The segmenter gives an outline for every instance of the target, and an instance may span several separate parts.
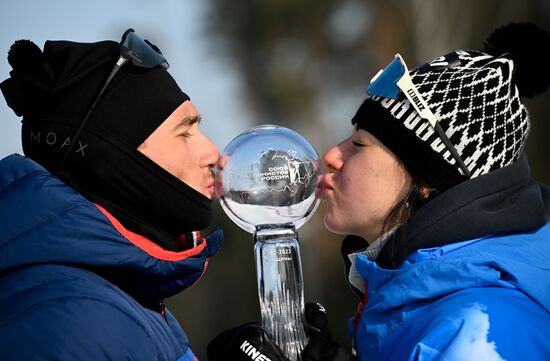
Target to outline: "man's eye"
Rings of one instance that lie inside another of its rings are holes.
[[[352,141],[352,144],[357,147],[365,147],[366,145],[367,144],[363,144],[356,141]]]
[[[191,133],[187,131],[187,132],[182,133],[179,135],[185,138],[188,138],[192,136],[192,134]]]

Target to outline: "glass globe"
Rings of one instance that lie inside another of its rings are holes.
[[[295,131],[284,127],[273,125],[261,125],[248,130],[234,138],[225,148],[216,171],[216,192],[223,210],[235,223],[248,232],[253,233],[262,227],[285,226],[291,225],[298,229],[312,216],[319,203],[317,196],[318,183],[321,173],[319,157],[315,150],[307,140]]]

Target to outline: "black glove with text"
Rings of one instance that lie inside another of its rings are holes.
[[[236,361],[249,361],[253,360],[258,361],[290,361],[283,354],[279,347],[276,345],[271,336],[265,329],[256,323],[251,322],[226,330],[212,340],[207,347],[207,355],[209,361],[225,361],[229,360]]]
[[[214,338],[207,346],[208,361],[251,361],[289,361],[266,330],[257,323],[251,322],[226,330]],[[354,360],[352,355],[332,339],[331,333],[328,329],[328,319],[324,307],[318,303],[306,303],[305,308],[305,315],[306,321],[305,328],[309,341],[302,354],[302,361],[350,361]]]

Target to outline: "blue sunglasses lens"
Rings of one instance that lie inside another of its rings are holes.
[[[379,75],[375,80],[371,82],[367,89],[370,94],[383,97],[390,98],[396,98],[400,92],[400,88],[398,87],[397,83],[401,78],[404,74],[405,68],[401,62],[398,58],[394,58],[394,59]]]
[[[161,66],[166,69],[168,69],[169,65],[165,57],[156,51],[131,29],[128,29],[122,37],[121,46],[121,56],[132,61],[133,64],[141,67],[152,68],[156,66]]]

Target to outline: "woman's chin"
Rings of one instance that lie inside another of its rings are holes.
[[[332,217],[327,212],[324,217],[324,224],[327,229],[331,232],[337,234],[348,234],[350,233],[346,231],[346,227],[337,220]]]

